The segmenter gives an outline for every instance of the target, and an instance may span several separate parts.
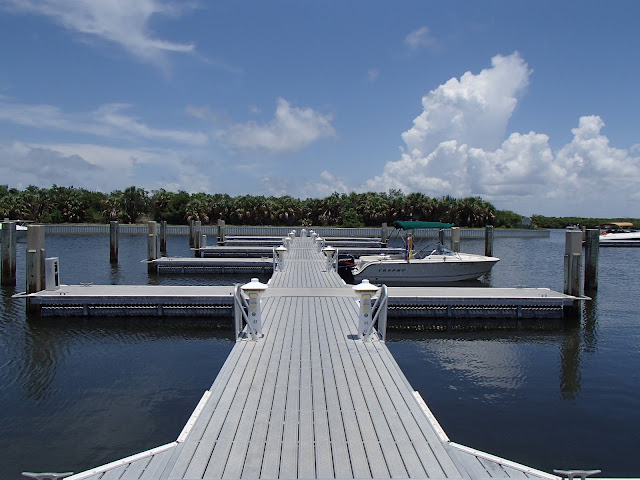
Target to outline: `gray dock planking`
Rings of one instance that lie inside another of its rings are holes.
[[[263,338],[237,342],[210,389],[206,392],[176,442],[68,478],[73,480],[118,478],[124,480],[143,478],[172,479],[228,478],[306,478],[543,478],[554,479],[558,477],[450,442],[418,394],[413,390],[384,343],[380,341],[364,342],[357,338],[358,306],[356,298],[335,272],[327,272],[324,259],[304,238],[295,240],[285,271],[275,272],[262,302]]]

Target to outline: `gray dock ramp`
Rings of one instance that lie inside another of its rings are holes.
[[[284,270],[275,273],[262,300],[263,337],[255,341],[244,339],[237,342],[210,389],[205,394],[176,442],[68,478],[112,479],[273,479],[502,478],[525,477],[559,479],[554,476],[450,442],[418,394],[412,388],[384,343],[378,340],[366,342],[356,337],[359,309],[356,296],[334,271],[327,272],[324,256],[311,247],[310,239],[296,238]]]

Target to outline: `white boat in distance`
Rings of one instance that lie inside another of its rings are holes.
[[[24,241],[26,238],[26,236],[28,228],[25,224],[26,223],[30,223],[29,221],[17,220],[12,220],[10,221],[16,222],[16,239],[19,241]],[[2,229],[2,222],[0,222],[0,233]],[[5,219],[5,221],[9,221],[7,220]]]
[[[417,258],[413,257],[411,237],[407,237],[407,252],[403,255],[382,255],[362,256],[356,260],[352,272],[355,283],[360,283],[364,278],[375,284],[390,284],[414,286],[449,283],[476,279],[490,272],[493,266],[498,262],[500,258],[474,254],[453,252],[440,244],[427,255]],[[431,222],[395,222],[396,227],[405,229],[424,228],[438,228],[442,225],[451,226],[450,224],[439,224],[435,227],[427,226],[435,224]]]
[[[640,243],[640,231],[632,230],[633,223],[629,222],[619,222],[615,223],[610,223],[601,225],[601,230],[599,238],[600,244],[614,243],[619,245],[628,242],[631,244],[635,244]]]

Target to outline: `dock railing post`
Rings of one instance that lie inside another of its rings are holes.
[[[161,253],[166,255],[167,249],[167,221],[164,220],[160,222],[160,251]]]
[[[587,229],[585,232],[585,260],[584,287],[585,291],[592,291],[597,290],[598,284],[598,267],[599,245],[599,229]]]
[[[564,274],[564,283],[563,290],[565,294],[580,297],[582,261],[582,231],[566,231],[565,236]]]
[[[119,223],[116,221],[110,221],[110,263],[118,263],[119,243]]]
[[[334,254],[337,254],[337,250],[331,246],[327,246],[322,249],[326,256],[326,271],[329,272],[333,270],[334,260],[333,261]]]
[[[2,285],[16,285],[16,241],[17,235],[15,222],[7,221],[2,222],[2,238],[0,242],[2,249],[1,282]]]
[[[487,225],[485,228],[485,256],[492,257],[493,255],[494,228],[492,225]]]
[[[268,287],[268,285],[261,283],[258,278],[252,278],[250,282],[241,286],[237,285],[235,291],[235,299],[234,312],[236,331],[236,341],[239,339],[242,328],[242,318],[246,321],[248,331],[253,341],[263,337],[261,326],[261,316],[260,297]],[[244,294],[248,297],[246,300]]]
[[[369,280],[363,279],[361,283],[352,287],[356,294],[360,297],[359,312],[359,316],[358,337],[365,341],[369,341],[373,339],[373,328],[377,323],[378,329],[378,335],[382,341],[386,341],[387,307],[388,300],[386,284],[380,287],[370,284]],[[378,295],[374,304],[372,307],[372,300],[377,293]]]
[[[276,256],[276,267],[273,272],[277,271],[281,271],[281,272],[285,270],[285,255],[287,252],[287,248],[283,246],[280,246],[276,248],[275,247],[274,252]]]
[[[454,252],[460,252],[460,231],[459,227],[451,227],[451,250]]]

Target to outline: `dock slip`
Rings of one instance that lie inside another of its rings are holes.
[[[372,333],[373,339],[362,340],[358,321],[367,310],[366,296],[358,297],[327,264],[326,258],[314,248],[309,238],[294,238],[283,270],[275,272],[262,296],[261,308],[256,297],[250,298],[243,317],[253,319],[254,312],[262,322],[237,335],[238,340],[210,389],[204,395],[175,442],[68,477],[73,480],[86,479],[264,479],[433,478],[444,479],[533,478],[560,479],[555,476],[451,442],[417,392],[413,390],[383,341],[384,330]],[[248,332],[256,331],[255,340]]]

